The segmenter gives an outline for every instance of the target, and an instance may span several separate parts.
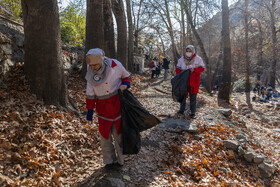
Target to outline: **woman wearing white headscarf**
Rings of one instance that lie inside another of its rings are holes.
[[[191,112],[189,116],[190,118],[194,118],[195,117],[196,109],[196,102],[197,94],[199,91],[200,80],[201,74],[205,69],[205,66],[203,61],[201,57],[196,54],[195,49],[193,45],[188,45],[186,48],[185,55],[181,57],[178,61],[176,70],[176,74],[178,74],[182,71],[185,70],[190,69],[191,73],[188,80],[187,89],[186,95],[182,102],[181,101],[180,110],[176,113],[182,114],[184,113],[186,104],[186,99],[189,93],[190,97],[190,108]]]
[[[130,87],[130,75],[119,61],[105,57],[104,50],[97,48],[88,50],[86,55],[87,69],[86,79],[87,81],[86,96],[87,119],[88,121],[92,121],[92,117],[95,109],[98,117],[100,137],[101,146],[105,168],[109,170],[117,167],[121,167],[124,163],[122,151],[121,132],[121,110],[120,101],[118,93],[118,89],[124,90]],[[114,144],[113,142],[112,135],[114,139]]]

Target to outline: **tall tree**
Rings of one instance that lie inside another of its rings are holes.
[[[225,100],[228,104],[230,99],[231,85],[231,45],[230,38],[229,19],[229,15],[228,0],[222,0],[222,32],[223,50],[223,54],[224,52],[223,59],[223,69],[222,80],[219,88],[218,99],[220,99]]]
[[[155,30],[157,35],[157,38],[158,36],[161,42],[160,43],[160,47],[162,51],[162,54],[164,56],[166,56],[165,51],[165,47],[164,40],[162,36],[163,31],[160,30],[160,27],[158,27],[151,25],[150,28]],[[161,53],[157,53],[160,54],[161,54]]]
[[[246,74],[245,90],[246,96],[246,101],[249,107],[253,107],[251,106],[250,97],[250,88],[251,90],[250,81],[250,65],[249,52],[249,48],[248,43],[249,45],[248,36],[248,32],[249,28],[248,17],[249,17],[248,12],[248,0],[245,0],[244,20],[245,32],[245,52]]]
[[[181,28],[182,32],[182,51],[185,51],[186,43],[186,38],[185,34],[186,36],[185,27],[185,20],[184,11],[185,3],[184,5],[184,0],[181,0],[180,4],[181,10],[181,24],[182,30]]]
[[[24,45],[25,53],[24,58],[25,66],[24,68],[26,76],[29,81],[31,87],[31,91],[36,94],[37,98],[42,99],[46,105],[54,105],[72,110],[73,108],[70,102],[65,81],[64,71],[62,62],[60,58],[61,53],[60,48],[60,41],[59,18],[57,0],[22,0],[21,3],[23,11],[24,29],[25,36],[24,41]]]
[[[140,27],[140,21],[142,6],[143,0],[140,0],[138,7],[137,13],[138,14],[134,15],[134,30],[135,46],[135,53],[138,54],[140,53],[139,48],[139,35],[140,31],[144,28],[142,27]]]
[[[87,0],[87,6],[86,25],[86,38],[85,51],[87,51],[92,48],[102,48],[103,50],[104,42],[104,28],[103,9],[103,0]]]
[[[124,66],[124,67],[128,69],[127,58],[127,51],[128,53],[127,46],[127,33],[126,18],[124,8],[123,0],[112,0],[113,12],[116,18],[117,26],[118,39],[117,46],[117,58]]]
[[[202,57],[204,60],[206,65],[207,79],[206,88],[209,93],[211,92],[212,84],[212,76],[211,65],[210,65],[208,57],[201,38],[197,30],[196,29],[195,25],[192,19],[190,8],[186,4],[186,8],[185,9],[188,20],[188,22],[195,37],[201,50]]]
[[[85,48],[85,52],[86,54],[88,50],[92,48],[99,48],[103,49],[104,47],[104,28],[103,9],[103,0],[87,0],[86,20],[86,37]],[[86,73],[86,63],[84,60],[82,72],[82,77],[84,77]]]
[[[190,21],[188,15],[186,21],[187,19],[187,43],[189,43],[193,44],[193,41],[191,28],[190,24],[189,24],[192,19],[192,14],[190,14]],[[185,6],[187,7],[191,7],[192,1],[193,0],[186,0],[185,2]]]
[[[277,48],[277,39],[276,22],[276,0],[272,0],[262,1],[253,0],[254,2],[262,7],[265,7],[268,11],[270,19],[269,22],[271,31],[272,49],[272,57],[270,71],[269,75],[270,75],[269,79],[269,83],[274,89],[275,87],[276,79],[277,61],[278,57]]]
[[[174,65],[177,64],[178,60],[177,50],[176,47],[175,43],[174,34],[173,26],[171,20],[170,12],[169,9],[169,5],[167,0],[164,0],[165,7],[166,13],[165,11],[167,22],[168,24],[166,25],[168,29],[169,34],[171,38],[171,44],[173,55],[174,63],[175,61]]]
[[[156,1],[154,2],[150,2],[150,4],[153,8],[154,9],[153,14],[154,16],[159,15],[162,21],[166,27],[168,31],[169,36],[171,40],[171,46],[174,63],[175,67],[178,61],[178,57],[179,57],[177,52],[175,40],[174,33],[173,25],[171,20],[172,20],[171,14],[170,11],[169,1],[168,0],[164,0],[164,4],[164,6],[162,5],[163,3],[161,2]]]
[[[111,58],[115,58],[116,56],[115,46],[114,27],[112,11],[112,7],[111,0],[103,0],[104,24],[104,49],[106,56],[110,57]]]
[[[130,1],[132,0],[126,0],[127,17],[128,19],[128,29],[129,33],[128,42],[128,70],[133,71],[133,61],[134,47],[133,30],[132,16],[131,9],[131,5]]]
[[[262,70],[263,64],[262,66],[263,62],[263,35],[262,26],[261,22],[257,19],[256,18],[258,25],[259,37],[258,37],[259,39],[257,48],[258,50],[258,55],[257,72],[257,80],[260,85],[261,79],[261,75],[263,71]]]
[[[271,62],[271,66],[270,81],[270,86],[271,84],[272,88],[275,88],[276,78],[276,69],[278,56],[277,49],[277,35],[275,23],[276,22],[275,18],[276,8],[276,0],[271,0],[271,8],[268,7],[270,6],[266,4],[269,11],[271,20],[270,21],[271,26],[272,44],[272,48],[273,58]]]

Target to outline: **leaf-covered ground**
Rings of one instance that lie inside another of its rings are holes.
[[[251,113],[247,111],[240,96],[236,97],[235,101],[238,107],[228,120],[229,123],[233,123],[244,131],[254,142],[245,142],[243,146],[253,148],[257,152],[268,155],[277,168],[273,176],[265,180],[261,176],[257,166],[246,162],[238,157],[235,152],[227,150],[224,145],[223,140],[233,138],[237,131],[222,123],[215,123],[204,117],[210,115],[217,106],[216,96],[211,97],[204,92],[200,93],[198,99],[198,114],[194,122],[199,125],[198,133],[194,134],[178,131],[170,131],[157,126],[142,133],[142,149],[138,155],[125,156],[125,166],[119,171],[106,172],[103,168],[102,157],[99,145],[99,136],[95,117],[94,124],[88,124],[85,118],[85,83],[77,72],[72,73],[68,79],[68,85],[70,96],[79,108],[80,117],[67,112],[60,111],[54,106],[44,106],[31,92],[23,74],[23,67],[17,63],[6,83],[0,90],[0,185],[19,186],[109,186],[115,185],[138,186],[252,186],[279,185],[279,134],[271,131],[280,116],[279,112],[264,108],[268,112],[263,114],[262,118],[258,119],[257,112]],[[148,76],[132,75],[132,91],[135,95],[147,109],[164,120],[166,118],[185,118],[174,115],[179,108],[179,104],[174,102],[171,98],[169,81],[156,80],[150,81]],[[269,122],[274,122],[272,127]]]

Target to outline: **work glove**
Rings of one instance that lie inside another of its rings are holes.
[[[87,112],[86,118],[88,121],[92,121],[93,117],[93,113],[94,113],[93,109],[88,109]]]

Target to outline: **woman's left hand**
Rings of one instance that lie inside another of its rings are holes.
[[[121,85],[120,88],[121,91],[125,91],[123,90],[127,89],[127,85]]]

